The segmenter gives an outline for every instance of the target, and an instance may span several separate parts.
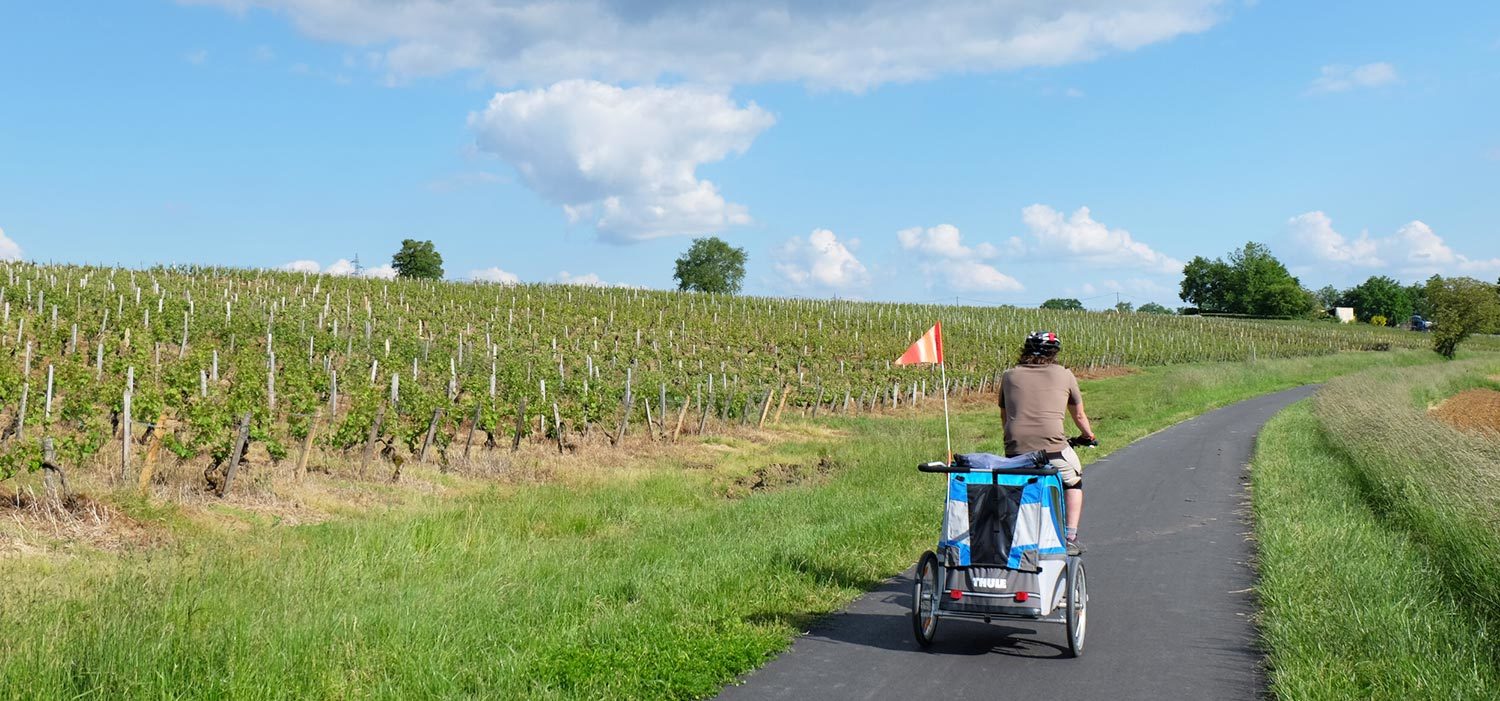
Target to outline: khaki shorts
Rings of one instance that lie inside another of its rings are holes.
[[[1069,446],[1060,451],[1063,456],[1051,460],[1049,464],[1059,470],[1059,476],[1066,487],[1072,487],[1080,484],[1082,479],[1082,470],[1081,463],[1073,447]]]

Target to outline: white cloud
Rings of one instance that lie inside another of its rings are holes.
[[[942,280],[945,287],[959,291],[990,292],[1020,291],[1024,287],[1018,280],[981,261],[999,255],[999,250],[991,244],[981,243],[972,247],[963,244],[960,231],[952,225],[943,224],[925,229],[917,227],[897,231],[897,238],[902,248],[917,255],[920,268],[927,277],[930,285],[934,280]]]
[[[572,221],[589,220],[604,240],[623,243],[674,235],[703,234],[751,221],[745,207],[725,201],[713,183],[696,177],[696,167],[745,151],[757,135],[775,121],[773,116],[753,103],[741,108],[723,92],[691,87],[615,87],[592,81],[565,81],[543,89],[496,94],[484,111],[469,116],[480,149],[498,155],[515,167],[529,187],[562,207]]]
[[[1184,266],[1181,261],[1154,250],[1146,244],[1136,240],[1127,230],[1110,228],[1092,218],[1088,207],[1081,207],[1069,216],[1042,204],[1034,204],[1023,209],[1022,218],[1035,242],[1032,252],[1044,255],[1066,256],[1066,260],[1074,260],[1100,267],[1127,267],[1140,269],[1147,273],[1179,274]]]
[[[1362,232],[1357,239],[1349,240],[1333,229],[1331,220],[1323,211],[1312,211],[1291,218],[1288,222],[1288,228],[1293,241],[1312,257],[1320,261],[1374,267],[1383,266],[1384,262],[1378,255],[1378,243],[1370,238],[1367,232]]]
[[[330,264],[324,272],[330,275],[341,276],[353,275],[356,270],[355,264],[347,259],[341,258]]]
[[[766,3],[759,0],[720,0],[710,3],[655,0],[183,0],[226,7],[238,11],[261,7],[286,16],[302,31],[313,38],[380,50],[381,62],[396,80],[459,70],[477,71],[498,85],[534,85],[581,77],[635,83],[674,79],[720,84],[795,81],[818,87],[860,90],[884,83],[920,80],[944,74],[1059,65],[1090,60],[1111,52],[1131,50],[1212,27],[1221,17],[1220,0],[939,0],[928,2],[853,0]]]
[[[814,286],[841,291],[862,287],[869,282],[868,270],[853,253],[859,242],[855,239],[840,243],[833,231],[825,229],[816,229],[806,239],[792,238],[785,242],[777,253],[780,261],[775,264],[775,268],[785,280],[797,287]]]
[[[321,266],[318,262],[308,259],[300,259],[289,262],[277,267],[281,270],[314,274],[324,274],[332,276],[351,276],[356,274],[356,265],[347,259],[341,258],[325,267]],[[358,271],[358,276],[370,278],[393,279],[397,276],[392,264],[385,264],[375,267],[363,268]]]
[[[904,249],[944,258],[966,258],[970,257],[987,258],[994,257],[999,252],[993,245],[983,242],[972,248],[962,245],[960,232],[954,225],[941,224],[924,230],[920,227],[909,228],[897,232],[898,241]]]
[[[1289,220],[1290,233],[1294,241],[1302,245],[1304,258],[1321,265],[1333,264],[1367,269],[1386,268],[1397,274],[1418,277],[1434,274],[1451,275],[1489,275],[1500,271],[1500,258],[1474,259],[1455,251],[1425,222],[1413,220],[1388,237],[1371,237],[1365,232],[1351,242],[1334,230],[1330,220],[1321,210],[1300,215]]]
[[[363,269],[359,274],[363,277],[389,280],[397,278],[396,271],[391,263]]]
[[[1321,67],[1321,76],[1314,80],[1308,91],[1312,93],[1323,93],[1342,92],[1357,88],[1368,88],[1391,84],[1399,81],[1399,77],[1394,66],[1384,62],[1377,62],[1352,67],[1344,65],[1328,65]]]
[[[562,284],[585,286],[607,286],[597,274],[593,273],[589,273],[578,275],[571,274],[566,271],[561,271],[557,276],[557,281]]]
[[[553,279],[560,284],[599,287],[609,287],[644,290],[649,288],[645,286],[635,285],[627,283],[608,283],[601,279],[599,275],[591,273],[577,275],[562,271]]]
[[[303,259],[304,260],[295,260],[280,266],[280,269],[292,272],[298,272],[315,274],[321,271],[321,265],[315,261]]]
[[[17,261],[22,260],[24,254],[20,246],[13,240],[6,235],[3,228],[0,228],[0,261]]]
[[[492,267],[483,269],[474,270],[469,273],[470,280],[506,284],[518,284],[521,280],[516,274],[506,271],[498,267]]]

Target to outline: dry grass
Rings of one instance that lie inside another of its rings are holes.
[[[1324,428],[1355,467],[1363,489],[1375,511],[1422,543],[1442,569],[1449,588],[1460,593],[1488,625],[1500,628],[1500,445],[1491,434],[1460,431],[1423,406],[1422,397],[1451,395],[1475,388],[1492,369],[1494,360],[1451,363],[1441,367],[1367,372],[1331,381],[1317,397],[1317,415]],[[1442,413],[1460,412],[1467,399]]]

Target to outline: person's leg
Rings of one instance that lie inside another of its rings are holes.
[[[1084,503],[1082,486],[1081,463],[1073,449],[1069,447],[1063,451],[1063,455],[1059,465],[1060,475],[1064,483],[1064,499],[1066,510],[1066,526],[1065,539],[1069,554],[1078,554],[1082,552],[1082,547],[1077,545],[1077,535]]]

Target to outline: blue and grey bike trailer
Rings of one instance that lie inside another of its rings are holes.
[[[1037,452],[1009,458],[983,453],[960,455],[950,464],[932,462],[919,466],[920,471],[946,474],[947,484],[942,531],[935,551],[925,552],[916,567],[912,604],[913,628],[918,643],[925,648],[933,643],[939,618],[1032,620],[1066,625],[1069,653],[1075,656],[1082,652],[1086,627],[1087,594],[1082,559],[1066,554],[1063,537],[1066,520],[1062,481],[1043,453]]]

